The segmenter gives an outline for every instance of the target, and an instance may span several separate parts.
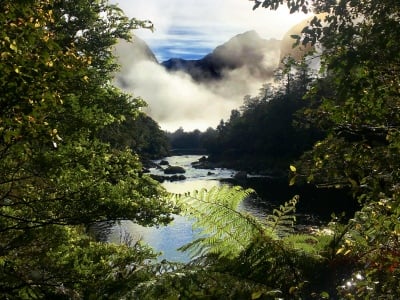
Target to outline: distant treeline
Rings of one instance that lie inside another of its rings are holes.
[[[321,130],[309,125],[302,112],[314,104],[310,101],[304,101],[303,96],[307,90],[312,79],[308,67],[303,64],[293,64],[285,72],[277,75],[278,82],[273,85],[268,83],[262,87],[259,94],[255,97],[249,96],[244,97],[243,105],[238,109],[231,110],[230,118],[226,121],[222,120],[216,128],[208,128],[204,133],[197,130],[186,132],[181,128],[172,133],[167,133],[168,138],[172,149],[205,149],[209,156],[209,160],[223,166],[246,170],[259,171],[267,170],[272,171],[286,170],[289,164],[307,150],[309,150],[316,141],[323,138],[325,134]]]

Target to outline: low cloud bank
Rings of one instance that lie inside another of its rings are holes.
[[[233,70],[224,70],[224,77],[220,80],[203,83],[196,82],[187,74],[179,71],[171,73],[167,71],[155,60],[140,54],[132,55],[133,50],[125,44],[116,49],[122,68],[116,79],[117,85],[136,96],[142,97],[148,104],[146,111],[153,119],[159,123],[162,129],[169,131],[174,131],[180,127],[188,131],[196,129],[205,130],[209,127],[216,127],[222,119],[227,120],[232,109],[236,109],[242,106],[244,95],[255,95],[264,83],[272,80],[273,70],[279,65],[279,52],[276,48],[266,51],[263,59],[259,63],[262,67],[262,74],[253,68],[246,65]]]

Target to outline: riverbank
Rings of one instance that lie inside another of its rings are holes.
[[[278,177],[254,175],[247,173],[243,176],[236,176],[239,172],[232,169],[220,168],[215,165],[205,168],[204,163],[200,169],[197,162],[205,162],[206,158],[201,155],[182,155],[168,157],[154,161],[149,171],[153,175],[165,176],[164,170],[171,166],[179,166],[185,170],[185,179],[180,181],[165,180],[162,184],[165,189],[171,193],[182,194],[204,188],[209,189],[222,184],[240,185],[244,188],[253,188],[257,193],[245,199],[240,205],[240,209],[262,219],[268,214],[272,213],[273,209],[278,207],[296,195],[301,196],[296,211],[297,226],[298,230],[318,229],[331,220],[330,214],[334,211],[338,216],[344,209],[350,210],[347,196],[342,191],[326,189],[316,189],[311,186],[289,186],[287,176]],[[181,216],[175,216],[175,221],[166,226],[152,227],[143,227],[128,221],[124,221],[110,225],[106,233],[108,241],[119,243],[128,238],[135,240],[142,240],[152,246],[155,250],[164,253],[159,258],[171,261],[189,262],[190,258],[187,253],[181,253],[175,249],[190,242],[197,237],[196,232],[192,230],[192,221]]]
[[[241,166],[241,169],[236,169],[235,174],[230,178],[222,179],[222,182],[227,182],[231,184],[239,185],[245,188],[251,188],[256,191],[260,202],[266,201],[273,206],[278,206],[298,195],[300,200],[297,206],[297,210],[300,214],[309,216],[313,219],[317,218],[324,222],[328,222],[332,219],[332,214],[339,216],[343,215],[344,220],[352,218],[354,214],[360,207],[358,202],[346,188],[339,189],[331,187],[327,188],[316,187],[314,184],[301,183],[293,185],[289,185],[288,172],[281,168],[268,169],[259,168],[255,170],[251,169],[249,164],[245,164],[244,161],[237,162],[217,161],[210,160],[206,156],[202,156],[200,159],[192,163],[192,168],[204,169],[208,170],[218,168]]]

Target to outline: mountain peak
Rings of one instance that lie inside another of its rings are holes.
[[[259,40],[261,39],[258,33],[254,30],[250,30],[243,33],[239,34],[238,34],[231,39],[231,40],[236,39],[248,41],[253,40]]]
[[[255,30],[251,30],[237,35],[233,37],[225,43],[217,47],[210,53],[201,59],[197,60],[171,59],[162,63],[165,68],[170,71],[182,71],[191,75],[193,79],[200,82],[219,79],[223,78],[225,72],[243,67],[247,68],[251,75],[262,78],[271,74],[271,65],[264,66],[266,56],[279,58],[280,41],[276,40],[270,40],[262,39]]]

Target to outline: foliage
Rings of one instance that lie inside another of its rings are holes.
[[[308,95],[312,102],[320,104],[306,112],[308,120],[316,119],[314,123],[328,131],[328,137],[315,144],[311,152],[305,154],[300,162],[296,165],[298,171],[296,175],[325,186],[350,186],[363,207],[350,222],[339,254],[354,262],[354,275],[338,290],[342,297],[350,299],[369,298],[383,298],[394,299],[399,297],[399,291],[396,283],[399,277],[398,258],[398,220],[399,151],[399,66],[400,58],[399,53],[400,7],[398,1],[354,1],[348,0],[334,1],[274,1],[255,1],[255,8],[261,6],[274,9],[285,2],[292,12],[302,10],[306,12],[312,9],[319,14],[313,18],[308,27],[304,28],[301,36],[296,36],[297,42],[319,44],[323,78],[315,82]]]
[[[165,223],[171,220],[172,206],[165,199],[164,190],[148,176],[142,174],[142,166],[138,156],[131,151],[113,148],[98,138],[105,127],[123,120],[125,116],[136,117],[143,102],[123,93],[110,84],[116,65],[113,60],[112,47],[119,38],[129,38],[130,30],[148,24],[126,18],[118,8],[101,1],[28,0],[24,1],[1,1],[3,11],[0,15],[0,241],[0,293],[7,298],[112,298],[123,294],[128,286],[152,274],[145,269],[148,260],[156,257],[150,250],[139,245],[131,248],[99,243],[88,238],[84,228],[93,222],[108,220],[130,219],[145,225]]]
[[[292,63],[276,76],[279,82],[276,86],[269,84],[264,85],[260,90],[259,95],[254,97],[246,96],[240,110],[232,110],[229,120],[220,124],[217,128],[217,133],[214,137],[213,142],[208,142],[207,149],[210,154],[210,160],[216,161],[222,160],[242,163],[235,168],[263,171],[268,170],[277,170],[281,172],[287,169],[287,165],[297,158],[306,150],[310,149],[315,141],[323,137],[323,132],[313,127],[303,127],[297,126],[298,120],[297,111],[306,107],[309,103],[301,99],[307,90],[309,83],[312,78],[309,70],[301,63]]]
[[[201,135],[201,132],[197,129],[191,132],[185,132],[182,127],[173,132],[174,133],[167,133],[171,146],[172,149],[200,149],[202,148],[200,139]]]
[[[116,299],[131,289],[134,284],[145,280],[154,275],[151,268],[146,261],[150,258],[154,258],[155,254],[148,248],[144,247],[140,244],[121,246],[96,242],[90,239],[80,227],[72,227],[54,225],[45,226],[24,232],[19,232],[19,240],[13,240],[14,246],[7,251],[7,256],[2,256],[1,263],[2,272],[0,276],[0,287],[3,297],[14,299],[37,299],[46,298],[69,299],[91,298],[102,299]]]
[[[158,124],[150,117],[143,113],[140,113],[135,116],[127,115],[124,121],[108,125],[101,133],[101,139],[110,143],[112,147],[123,150],[127,147],[140,156],[141,160],[150,159],[155,159],[165,157],[169,154],[170,143],[165,132],[161,130]]]
[[[298,195],[289,201],[282,205],[281,205],[279,209],[273,209],[273,213],[266,218],[266,222],[271,231],[275,233],[280,236],[286,236],[293,232],[293,227],[296,220],[295,214],[296,210],[296,205],[298,201]]]
[[[286,221],[293,221],[297,198],[293,199],[262,220],[241,211],[238,206],[248,195],[249,191],[238,187],[220,186],[207,191],[201,191],[183,195],[174,195],[174,199],[181,208],[183,214],[195,219],[194,228],[199,232],[200,238],[180,249],[184,251],[190,251],[195,258],[188,264],[170,266],[166,272],[161,272],[156,280],[143,285],[134,291],[136,297],[147,299],[175,299],[179,298],[190,299],[216,298],[221,299],[273,299],[277,297],[285,299],[325,299],[329,293],[334,293],[335,283],[339,282],[344,274],[349,275],[347,269],[349,262],[342,259],[341,255],[336,255],[336,248],[342,239],[328,233],[310,234],[286,234],[293,229],[293,224]],[[338,269],[338,263],[346,266]]]
[[[257,230],[261,231],[261,224],[258,224],[256,219],[249,215],[246,215],[237,211],[239,203],[253,191],[251,190],[244,190],[238,187],[233,188],[223,185],[219,187],[217,185],[208,191],[204,189],[187,194],[183,196],[177,194],[177,204],[181,209],[181,213],[186,214],[195,219],[193,227],[197,230],[201,231],[200,238],[181,248],[182,251],[190,251],[193,257],[200,256],[205,253],[214,253],[221,257],[234,257],[246,248]]]

